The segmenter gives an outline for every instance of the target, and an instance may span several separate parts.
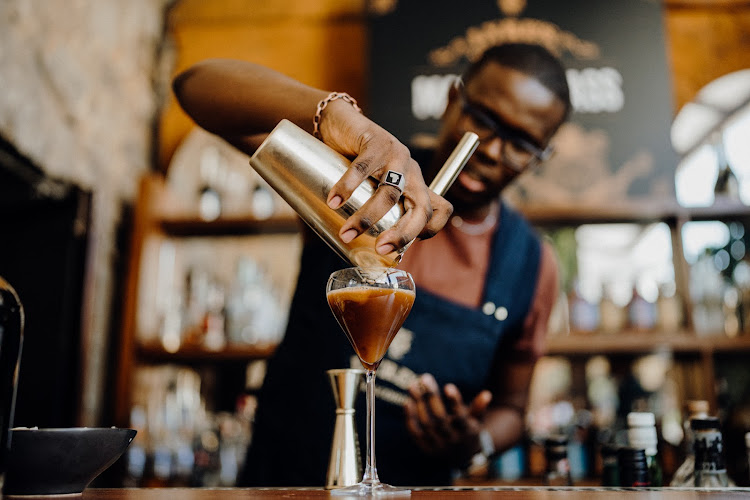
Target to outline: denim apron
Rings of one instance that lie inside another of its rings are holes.
[[[499,229],[496,233],[481,306],[475,309],[453,303],[418,288],[414,306],[377,373],[377,380],[383,397],[377,401],[376,411],[377,467],[382,481],[402,485],[449,485],[451,471],[446,467],[423,456],[413,443],[404,426],[404,413],[396,396],[418,375],[427,372],[432,374],[440,387],[450,382],[457,386],[467,404],[486,386],[495,357],[500,359],[521,333],[534,293],[541,254],[541,245],[536,235],[522,218],[508,207],[502,206]]]
[[[403,406],[408,385],[420,374],[430,372],[441,386],[448,382],[456,384],[467,403],[484,388],[494,359],[519,336],[535,290],[541,249],[538,237],[525,221],[509,207],[503,205],[497,232],[494,237],[491,260],[485,284],[482,307],[478,310],[457,305],[418,288],[413,309],[377,371],[376,384],[376,464],[381,481],[398,485],[449,485],[451,480],[451,469],[423,455],[413,443],[405,428]],[[325,370],[350,366],[361,368],[351,346],[330,312],[325,296],[325,285],[330,272],[348,266],[323,244],[312,242],[304,247],[298,282],[284,339],[269,363],[264,385],[260,393],[252,440],[240,484],[246,486],[319,486],[324,485],[335,417],[333,398]],[[363,393],[357,400],[357,424],[364,465],[365,441],[365,399]]]

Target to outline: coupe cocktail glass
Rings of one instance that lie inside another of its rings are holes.
[[[376,370],[393,339],[411,310],[415,297],[415,285],[409,273],[393,268],[371,268],[351,267],[331,273],[326,289],[328,303],[339,324],[347,336],[366,371],[367,426],[366,439],[366,465],[362,481],[356,485],[331,491],[333,495],[377,496],[384,495],[409,495],[411,491],[381,483],[378,477],[375,458],[374,394]]]

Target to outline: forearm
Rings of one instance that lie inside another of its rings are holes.
[[[288,119],[309,132],[312,132],[312,119],[318,102],[327,96],[328,92],[310,87],[271,69],[249,62],[224,59],[210,59],[196,64],[177,76],[173,83],[173,90],[181,106],[199,126],[234,143],[243,142],[246,137],[267,134],[283,118]]]
[[[429,190],[423,179],[419,166],[411,157],[408,149],[393,136],[361,113],[359,107],[343,99],[331,99],[317,116],[318,104],[329,96],[330,92],[310,87],[271,69],[248,62],[223,59],[213,59],[198,63],[177,76],[173,83],[173,90],[181,106],[200,127],[219,136],[248,155],[252,155],[265,137],[284,118],[312,134],[314,117],[319,118],[318,136],[335,151],[351,159],[353,164],[330,190],[326,201],[333,210],[339,208],[368,176],[379,180],[389,171],[402,174],[406,180],[403,188],[381,185],[367,203],[348,218],[340,228],[339,235],[345,243],[367,230],[400,200],[404,200],[405,213],[398,224],[379,235],[375,247],[378,253],[385,255],[419,237],[431,237],[444,226],[453,208],[449,203]]]

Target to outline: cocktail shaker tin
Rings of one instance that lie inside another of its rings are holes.
[[[348,217],[364,205],[374,193],[378,186],[378,181],[371,178],[362,183],[342,206],[335,210],[330,209],[326,203],[328,192],[346,171],[351,163],[348,159],[285,118],[273,130],[250,158],[250,164],[260,175],[339,256],[357,266],[395,266],[408,246],[383,256],[375,252],[375,240],[381,233],[394,225],[404,213],[403,203],[399,202],[366,232],[346,244],[337,235]],[[467,132],[429,187],[440,196],[446,192],[479,143],[476,133]]]

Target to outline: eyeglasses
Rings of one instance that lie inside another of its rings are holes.
[[[470,102],[465,93],[463,86],[460,86],[460,92],[462,111],[469,121],[469,129],[477,134],[480,141],[486,141],[498,137],[502,140],[501,153],[503,162],[510,168],[517,171],[522,171],[546,160],[552,155],[554,150],[550,144],[543,150],[522,136],[519,132],[496,117],[492,116],[480,107]]]

